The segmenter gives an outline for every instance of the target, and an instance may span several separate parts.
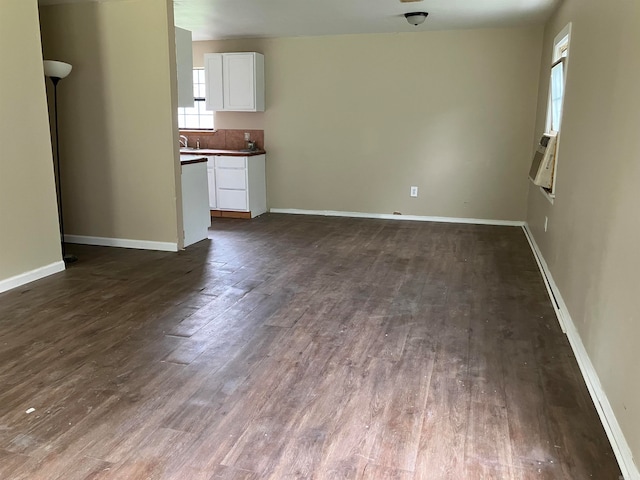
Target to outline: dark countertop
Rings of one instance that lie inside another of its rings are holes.
[[[235,150],[211,149],[204,149],[180,148],[180,154],[199,155],[208,155],[237,156],[242,157],[251,156],[262,155],[266,153],[265,151],[260,149],[251,151]]]
[[[185,165],[201,163],[206,163],[207,161],[207,157],[203,155],[188,154],[184,154],[180,153],[180,159],[181,165]]]

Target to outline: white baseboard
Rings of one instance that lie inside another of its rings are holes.
[[[615,455],[625,480],[640,480],[640,472],[634,462],[632,453],[605,392],[602,388],[598,375],[592,363],[565,303],[528,225],[524,224],[523,228],[540,269],[560,324],[567,336],[590,394]]]
[[[23,285],[48,276],[65,270],[65,265],[62,260],[39,268],[2,280],[0,280],[0,293],[4,292]]]
[[[390,220],[411,221],[473,224],[507,226],[524,226],[526,222],[520,221],[465,218],[452,217],[401,215],[355,212],[320,210],[288,209],[274,208],[268,210],[273,213],[326,216],[362,218],[386,219]]]
[[[74,235],[64,235],[65,242],[69,243],[90,245],[116,247],[149,250],[177,252],[178,250],[177,243],[149,241],[128,239]]]

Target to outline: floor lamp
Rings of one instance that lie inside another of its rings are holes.
[[[60,80],[68,76],[72,69],[72,65],[64,62],[48,60],[44,60],[44,70],[45,76],[50,78],[53,84],[54,100],[54,116],[56,153],[54,161],[55,161],[56,188],[60,231],[61,243],[63,259],[65,263],[71,263],[77,261],[77,256],[66,253],[64,237],[63,205],[62,196],[59,149],[58,124],[57,89],[57,85]]]

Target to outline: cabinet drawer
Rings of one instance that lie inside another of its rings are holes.
[[[246,168],[246,157],[237,157],[221,156],[217,156],[216,159],[215,164],[217,168],[242,168],[242,169]]]
[[[228,190],[220,188],[218,184],[217,195],[217,205],[220,210],[230,210],[245,211],[248,209],[247,202],[247,194],[246,190]]]
[[[246,178],[246,171],[243,169],[236,169],[216,168],[215,172],[217,188],[234,189],[247,189]]]

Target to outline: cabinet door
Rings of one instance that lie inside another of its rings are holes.
[[[193,74],[193,58],[192,35],[190,31],[175,27],[176,53],[177,78],[178,84],[178,106],[191,108],[194,107]]]
[[[217,209],[216,194],[216,183],[215,170],[212,166],[207,168],[208,181],[208,185],[209,203],[210,209],[214,210]]]
[[[213,54],[205,54],[205,83],[206,105],[206,110],[219,111],[224,110],[223,97],[223,58],[222,54],[215,53]]]
[[[211,223],[210,212],[208,205],[208,200],[207,169],[205,163],[199,163],[195,164],[182,166],[181,183],[182,181],[182,197],[184,240],[185,247],[203,239],[207,238],[208,230]]]
[[[228,190],[218,187],[217,192],[217,200],[218,208],[222,210],[247,211],[248,209],[247,194],[247,190]]]
[[[256,111],[255,94],[255,76],[254,63],[255,59],[252,53],[223,54],[223,86],[224,96],[223,101],[225,110],[238,111]]]

